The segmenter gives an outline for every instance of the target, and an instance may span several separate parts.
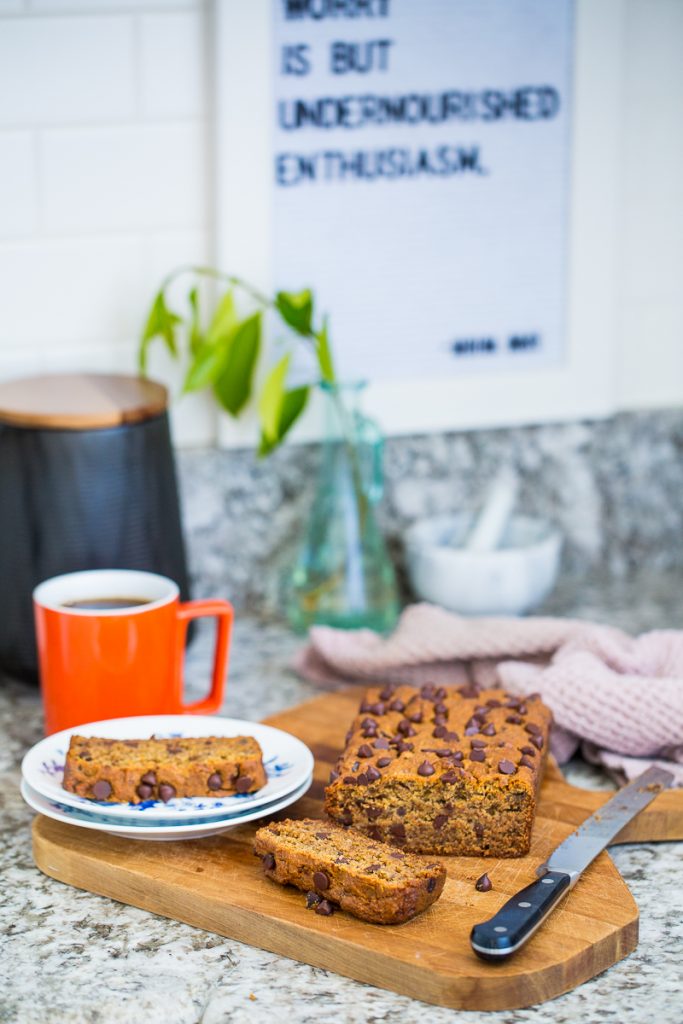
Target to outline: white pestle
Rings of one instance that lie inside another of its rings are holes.
[[[489,489],[482,508],[462,547],[467,551],[476,552],[492,551],[498,548],[504,534],[517,501],[518,485],[516,476],[509,469],[504,469],[498,475]]]

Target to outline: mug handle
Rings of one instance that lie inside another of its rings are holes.
[[[234,612],[232,605],[227,601],[220,599],[191,600],[179,604],[177,610],[179,660],[183,657],[187,630],[189,621],[197,618],[213,616],[217,617],[217,628],[211,689],[207,697],[195,702],[182,705],[182,712],[196,714],[214,714],[220,709],[223,695]]]

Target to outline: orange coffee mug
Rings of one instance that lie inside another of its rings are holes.
[[[148,572],[128,570],[90,570],[50,578],[36,587],[33,596],[40,678],[44,706],[46,734],[92,721],[149,714],[214,713],[219,710],[223,695],[233,617],[231,603],[218,599],[180,602],[178,586],[168,578]],[[183,668],[186,632],[189,620],[206,616],[217,617],[217,630],[211,691],[206,698],[190,704],[183,703]]]

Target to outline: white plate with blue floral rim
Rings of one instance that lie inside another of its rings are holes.
[[[305,795],[312,782],[312,775],[302,785],[292,792],[271,804],[220,819],[212,819],[164,825],[152,821],[131,825],[105,814],[86,814],[72,807],[47,799],[37,792],[23,779],[21,783],[21,794],[25,802],[32,808],[43,815],[64,823],[125,838],[137,840],[164,841],[192,840],[219,834],[260,818],[268,817],[285,808]]]
[[[22,775],[34,791],[47,799],[86,813],[105,814],[126,824],[154,821],[167,825],[192,820],[225,818],[278,801],[299,788],[312,773],[314,760],[309,748],[295,737],[277,728],[243,720],[208,716],[178,715],[158,715],[115,719],[81,725],[46,737],[31,748],[22,760]],[[119,739],[194,737],[211,735],[232,737],[242,735],[253,736],[261,747],[268,780],[265,786],[253,793],[226,796],[175,798],[165,803],[159,799],[135,803],[110,803],[88,799],[65,791],[62,784],[66,753],[72,735],[94,736]]]

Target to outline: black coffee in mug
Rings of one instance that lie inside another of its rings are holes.
[[[80,610],[119,610],[148,604],[153,599],[149,599],[130,597],[101,597],[95,598],[70,601],[62,603],[62,607]]]

